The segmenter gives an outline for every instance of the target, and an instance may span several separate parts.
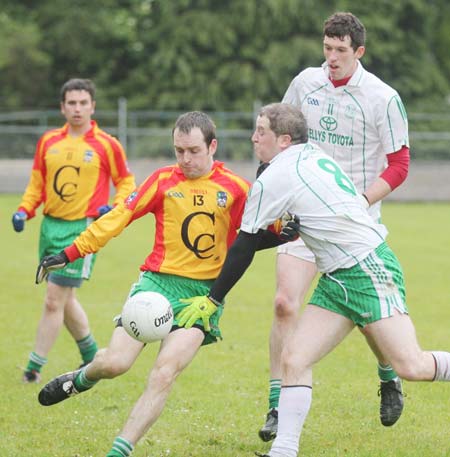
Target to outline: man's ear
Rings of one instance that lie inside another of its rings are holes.
[[[361,59],[363,56],[365,52],[365,48],[364,46],[360,46],[356,49],[355,54],[356,58]]]
[[[277,139],[278,146],[282,149],[284,149],[288,147],[292,144],[292,139],[290,135],[288,134],[282,134],[284,135],[280,135]]]
[[[218,144],[217,139],[213,138],[208,148],[211,156],[215,156],[214,155],[217,149]]]

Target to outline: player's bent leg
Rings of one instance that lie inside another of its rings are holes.
[[[39,394],[38,399],[41,404],[45,406],[53,405],[87,390],[91,388],[101,379],[107,378],[111,379],[127,371],[132,365],[144,346],[144,344],[135,340],[128,335],[122,327],[117,327],[114,332],[108,347],[97,352],[93,361],[83,369],[66,373],[55,378],[45,385]]]
[[[38,325],[34,349],[31,353],[28,363],[24,371],[22,381],[25,383],[38,383],[41,379],[40,372],[42,368],[47,362],[47,356],[50,350],[53,346],[63,325],[64,305],[70,293],[70,288],[60,286],[49,282],[47,286],[44,309]]]
[[[144,343],[138,341],[128,335],[124,328],[120,326],[115,328],[109,344],[107,348],[100,349],[96,354],[93,361],[86,367],[86,375],[90,380],[112,379],[123,374],[129,370],[144,347]]]
[[[386,360],[373,340],[368,335],[364,335],[368,344],[378,360],[378,370],[380,381],[378,392],[380,399],[379,415],[381,424],[385,426],[391,426],[395,424],[401,416],[404,406],[403,389],[401,380],[391,366],[388,360]],[[360,329],[363,334],[365,333]]]
[[[427,352],[422,350],[418,344],[413,323],[408,315],[395,312],[393,316],[367,325],[363,332],[375,341],[378,347],[385,357],[390,360],[393,367],[401,378],[411,381],[431,381],[435,380],[446,381],[450,381],[450,353],[446,352]]]
[[[394,315],[390,317],[381,319],[365,326],[363,330],[364,334],[373,340],[379,349],[385,359],[389,360],[393,368],[398,374],[403,379],[411,381],[430,381],[434,379],[436,371],[435,359],[431,353],[423,351],[418,344],[415,329],[410,317],[406,314],[402,314],[395,310]]]
[[[271,456],[296,457],[298,452],[299,442],[304,422],[308,414],[312,398],[312,367],[339,344],[354,328],[354,323],[343,316],[320,307],[308,304],[300,317],[293,333],[287,341],[282,353],[283,385],[280,400],[278,432],[269,454]]]
[[[74,381],[81,370],[77,370],[63,374],[55,378],[45,385],[38,395],[39,403],[44,406],[48,406],[56,404],[70,397],[77,395],[80,392],[75,388]]]
[[[261,440],[267,442],[275,438],[278,427],[278,407],[281,385],[281,352],[287,336],[293,331],[298,315],[299,308],[304,301],[307,292],[317,272],[316,265],[311,261],[305,260],[299,257],[281,252],[277,257],[277,289],[274,302],[274,315],[270,337],[270,367],[269,396],[269,410],[266,416],[266,422],[258,433]]]
[[[204,339],[204,334],[199,328],[192,328],[188,329],[180,328],[169,334],[164,340],[154,366],[150,372],[147,385],[145,390],[134,406],[120,435],[123,438],[134,445],[140,439],[159,417],[164,407],[166,400],[175,381],[178,376],[189,364],[196,354]]]
[[[64,311],[64,324],[75,341],[78,347],[82,360],[79,368],[82,368],[92,361],[98,349],[97,344],[90,330],[87,314],[78,300],[76,296],[75,288],[72,288],[72,292],[66,303]]]

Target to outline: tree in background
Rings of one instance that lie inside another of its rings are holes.
[[[129,109],[251,111],[255,100],[266,102],[279,100],[288,83],[301,69],[322,64],[320,37],[324,20],[335,11],[352,11],[362,19],[368,30],[368,51],[363,60],[364,66],[398,89],[409,110],[416,106],[448,107],[445,101],[450,91],[450,60],[447,55],[450,44],[450,8],[446,0],[367,0],[363,2],[336,0],[176,0],[105,0],[94,2],[87,0],[41,0],[37,2],[30,0],[3,0],[0,18],[0,38],[3,45],[0,51],[0,110],[11,109],[46,108],[54,105],[55,95],[63,81],[75,76],[92,78],[98,84],[98,104],[103,108],[115,108],[119,96],[127,97]]]

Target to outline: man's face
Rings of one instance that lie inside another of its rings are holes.
[[[211,171],[213,160],[213,156],[217,148],[217,140],[214,138],[209,146],[206,144],[203,133],[198,127],[194,127],[188,134],[175,129],[173,136],[173,141],[177,162],[185,176],[189,179],[195,179],[205,175]]]
[[[76,128],[85,127],[90,124],[92,114],[94,113],[95,107],[95,101],[93,101],[88,91],[81,90],[66,91],[64,102],[61,102],[61,112],[65,117],[70,126]]]
[[[281,149],[278,143],[278,139],[270,127],[270,120],[265,116],[258,116],[256,122],[255,130],[251,138],[254,148],[254,153],[259,160],[263,162],[268,162],[277,154],[281,151]]]
[[[323,46],[324,56],[328,65],[330,76],[332,80],[340,80],[351,76],[355,71],[357,67],[357,61],[363,56],[365,49],[362,45],[355,51],[351,45],[351,39],[348,35],[341,39],[338,37],[324,37]]]

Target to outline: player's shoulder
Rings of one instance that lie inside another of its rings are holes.
[[[398,92],[391,86],[385,82],[380,78],[374,74],[366,70],[365,69],[361,87],[363,91],[372,96],[376,100],[382,99],[386,100],[390,100],[394,96],[398,96]]]
[[[299,82],[320,82],[324,77],[324,71],[322,67],[307,67],[298,73],[296,77],[295,76],[294,81]]]
[[[93,129],[93,135],[98,139],[106,143],[112,147],[114,149],[123,149],[123,148],[119,140],[115,137],[104,130],[97,126]]]
[[[46,140],[52,138],[59,137],[63,137],[67,132],[67,128],[65,127],[58,127],[60,128],[56,128],[50,129],[44,132],[41,136],[41,140]]]
[[[226,167],[223,162],[215,161],[213,165],[213,168],[215,172],[213,176],[213,180],[217,179],[226,180],[237,185],[240,188],[246,192],[247,192],[250,187],[250,183],[249,181],[232,170]]]

